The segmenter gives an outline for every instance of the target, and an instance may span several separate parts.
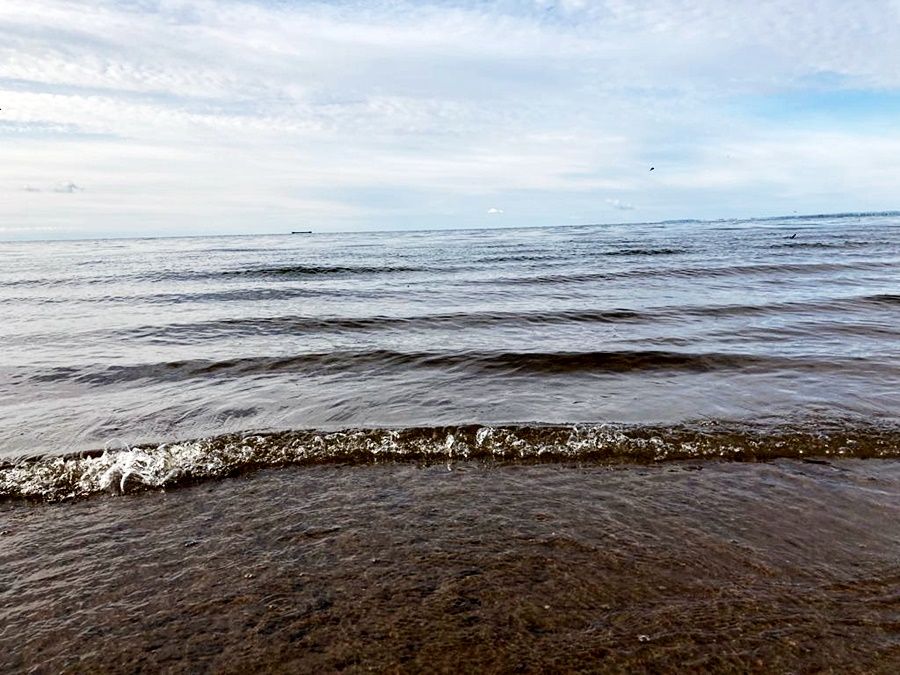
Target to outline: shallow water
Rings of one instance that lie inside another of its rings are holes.
[[[149,671],[186,672],[545,672],[549,671],[898,672],[900,652],[900,461],[836,460],[824,465],[782,459],[769,463],[712,462],[610,467],[569,463],[496,465],[471,460],[422,466],[411,463],[287,468],[178,490],[53,505],[0,504],[0,670],[48,672]]]

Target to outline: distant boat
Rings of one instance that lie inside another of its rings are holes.
[[[308,231],[292,231],[291,234],[312,234],[312,231],[310,230],[306,230]]]

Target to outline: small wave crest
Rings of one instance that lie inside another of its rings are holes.
[[[217,360],[200,359],[129,365],[95,365],[79,367],[57,366],[42,371],[16,375],[37,382],[69,381],[98,386],[138,380],[164,382],[215,377],[246,377],[283,372],[300,372],[310,375],[373,371],[424,369],[486,374],[546,374],[596,373],[616,374],[649,372],[670,372],[691,373],[721,371],[826,370],[845,369],[851,364],[859,368],[866,364],[845,360],[827,361],[811,357],[777,357],[739,353],[717,352],[698,353],[654,350],[587,351],[581,352],[529,352],[468,350],[457,352],[404,352],[382,349],[307,353],[282,357],[258,356]]]
[[[606,256],[661,256],[676,255],[690,253],[689,249],[683,248],[667,247],[653,248],[633,247],[631,248],[623,248],[602,252]]]
[[[333,265],[311,264],[297,264],[293,265],[282,265],[266,267],[256,267],[229,271],[222,273],[228,276],[281,277],[315,277],[335,275],[374,274],[423,271],[422,267],[403,265],[377,266],[369,265]]]
[[[43,456],[0,465],[0,500],[23,499],[49,502],[80,498],[102,493],[122,493],[165,488],[235,475],[261,468],[321,464],[363,464],[381,461],[436,461],[479,460],[513,462],[564,462],[653,463],[677,460],[765,461],[781,458],[900,458],[900,429],[846,427],[750,428],[710,422],[694,426],[657,427],[601,424],[413,427],[397,429],[354,429],[342,431],[293,430],[281,432],[232,434],[181,442],[93,452],[67,456]]]
[[[900,305],[900,294],[877,294],[875,295],[866,296],[863,301],[878,305]]]

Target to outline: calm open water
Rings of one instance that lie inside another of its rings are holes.
[[[0,244],[0,670],[383,670],[709,669],[742,671],[839,669],[896,672],[900,658],[900,214],[480,231],[260,236]]]

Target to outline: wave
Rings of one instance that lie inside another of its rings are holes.
[[[432,268],[419,266],[395,265],[374,266],[370,265],[331,265],[296,264],[265,267],[256,267],[222,272],[221,274],[227,276],[280,277],[315,277],[339,275],[370,274],[378,274],[404,272],[433,271]]]
[[[596,257],[620,257],[626,266],[585,266],[585,260],[592,257],[584,254],[501,256],[436,265],[287,265],[226,270],[155,270],[151,272],[97,276],[76,276],[63,278],[33,277],[0,281],[0,287],[7,289],[44,289],[120,286],[125,282],[136,284],[167,284],[230,279],[234,281],[258,282],[257,288],[225,288],[212,291],[202,287],[181,287],[177,293],[146,293],[139,295],[108,295],[97,298],[83,298],[87,302],[170,302],[182,299],[231,300],[277,299],[322,294],[346,295],[349,289],[275,288],[271,282],[306,281],[363,277],[382,277],[394,274],[459,275],[467,272],[488,270],[490,266],[508,262],[517,264],[507,268],[506,275],[464,280],[467,285],[494,286],[529,284],[545,285],[665,278],[708,279],[781,275],[817,275],[842,272],[879,271],[896,267],[899,261],[895,258],[840,261],[753,263],[737,265],[702,265],[636,266],[642,258],[650,256],[669,258],[692,252],[688,249],[666,248],[651,249],[627,248],[595,253]],[[829,244],[819,243],[789,242],[768,248],[831,248]],[[541,263],[543,267],[560,271],[529,272],[528,263]],[[27,296],[29,302],[60,301],[58,297],[46,298]],[[396,290],[384,289],[385,294],[396,294]]]
[[[473,425],[332,431],[296,430],[279,432],[231,434],[208,438],[65,456],[45,456],[0,464],[0,500],[25,499],[40,501],[60,501],[104,493],[122,493],[164,488],[235,475],[263,468],[325,464],[363,464],[384,461],[452,461],[650,463],[691,460],[764,461],[782,458],[803,459],[823,464],[829,458],[900,458],[900,429],[858,426],[837,422],[803,426],[763,427],[709,422],[669,427],[598,424],[481,426]]]
[[[177,338],[220,337],[224,334],[253,335],[306,334],[354,331],[453,329],[498,326],[525,326],[596,323],[613,323],[649,320],[654,317],[637,311],[622,309],[604,310],[566,310],[551,312],[542,311],[456,312],[410,316],[329,317],[301,316],[246,317],[162,325],[149,325],[123,331],[117,331],[116,335],[130,339],[158,339]]]
[[[638,309],[616,308],[606,309],[498,311],[486,312],[453,312],[405,316],[330,317],[314,316],[280,316],[215,319],[207,321],[145,326],[114,332],[115,336],[125,339],[148,339],[219,338],[225,335],[249,335],[312,334],[351,331],[360,332],[374,332],[388,330],[427,330],[487,327],[529,327],[562,325],[655,323],[705,317],[722,318],[756,315],[804,315],[834,312],[845,314],[864,304],[885,305],[900,304],[900,296],[876,295],[872,296],[853,296],[814,302],[784,302],[752,304],[706,305],[672,305]],[[98,331],[98,335],[109,335],[108,331]],[[822,325],[821,331],[829,327]]]
[[[337,265],[291,264],[262,267],[252,267],[230,270],[157,269],[149,272],[139,272],[126,275],[116,274],[85,276],[73,276],[61,278],[35,277],[0,281],[0,286],[13,288],[20,287],[93,286],[106,284],[113,285],[122,283],[124,278],[132,282],[144,282],[153,283],[199,281],[231,277],[246,278],[301,279],[387,274],[410,272],[424,272],[457,271],[466,267],[440,268],[425,266],[397,265]]]
[[[692,252],[685,248],[644,248],[636,247],[634,248],[625,248],[602,252],[601,254],[605,256],[647,256],[676,255]]]
[[[613,282],[626,279],[683,278],[700,280],[708,278],[725,278],[751,276],[769,276],[781,274],[795,277],[799,275],[817,275],[838,272],[874,271],[897,267],[898,261],[885,260],[842,262],[780,263],[756,263],[740,265],[648,267],[595,270],[585,269],[536,275],[512,274],[508,276],[473,280],[467,282],[474,285],[543,285],[600,282]]]
[[[76,302],[92,305],[147,303],[145,304],[200,303],[274,301],[295,299],[327,297],[343,299],[352,298],[378,299],[396,297],[396,291],[391,289],[294,287],[278,285],[271,285],[210,291],[194,291],[187,289],[171,293],[144,293],[129,295],[106,295],[91,297],[79,297]],[[61,304],[71,304],[74,300],[70,297],[46,296],[20,296],[6,295],[0,299],[0,305],[7,304],[32,303],[36,305]]]
[[[768,245],[768,248],[775,249],[842,249],[864,247],[870,244],[863,242],[845,242],[841,243],[835,242],[826,242],[816,241],[812,242],[800,241],[790,241],[782,243]]]
[[[472,259],[472,263],[479,265],[486,264],[519,262],[530,263],[541,263],[557,261],[570,261],[577,258],[587,256],[583,253],[580,255],[572,252],[558,253],[546,253],[538,250],[529,252],[517,252],[505,254],[491,255],[482,256]]]
[[[562,352],[467,351],[453,352],[405,352],[382,349],[367,350],[338,350],[277,357],[259,356],[217,360],[199,359],[129,365],[104,365],[51,367],[47,369],[22,371],[12,376],[16,380],[26,378],[34,382],[51,382],[66,381],[98,385],[141,380],[168,382],[200,378],[256,376],[284,372],[300,372],[310,375],[417,369],[439,369],[447,371],[486,374],[512,374],[629,373],[653,371],[682,372],[793,370],[797,371],[844,372],[849,368],[874,368],[884,370],[883,365],[869,363],[863,358],[826,359],[800,356],[770,356],[723,352],[690,353],[677,351],[645,350]]]
[[[878,294],[874,295],[866,296],[861,300],[874,304],[895,305],[900,305],[900,295],[896,294]]]

